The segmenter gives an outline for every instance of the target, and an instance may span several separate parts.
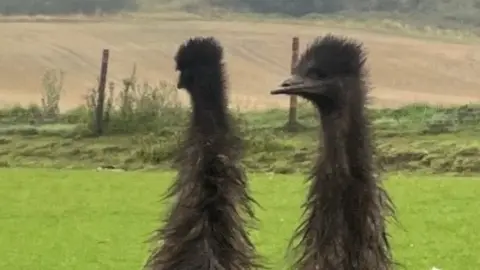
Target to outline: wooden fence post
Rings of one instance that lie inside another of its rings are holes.
[[[289,112],[287,125],[287,129],[292,131],[296,130],[298,125],[297,120],[297,96],[293,95],[290,96]],[[296,66],[298,60],[299,54],[299,38],[297,37],[293,37],[292,42],[292,48],[291,69],[291,74],[293,74],[295,66]]]
[[[98,95],[96,104],[95,119],[95,125],[96,123],[95,129],[97,136],[101,136],[104,131],[104,120],[104,114],[105,92],[107,77],[109,57],[109,52],[108,48],[103,50],[101,65],[100,75],[98,89]]]

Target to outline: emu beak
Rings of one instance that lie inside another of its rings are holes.
[[[297,75],[293,75],[281,83],[281,88],[273,90],[270,93],[273,95],[283,94],[292,95],[298,95],[308,93],[319,94],[318,87],[322,86],[322,82],[317,81],[309,79],[305,79]]]

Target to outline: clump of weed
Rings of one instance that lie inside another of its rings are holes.
[[[131,76],[123,80],[121,89],[118,92],[114,83],[109,83],[109,90],[106,96],[104,118],[105,130],[110,134],[122,134],[145,133],[151,132],[158,133],[168,132],[179,127],[186,119],[186,111],[182,107],[175,88],[167,83],[162,81],[156,85],[152,85],[147,83],[139,83],[136,74],[136,69],[134,66]],[[97,102],[98,90],[92,89],[87,96],[86,101],[89,112],[94,115]],[[89,126],[93,126],[93,122]]]
[[[60,113],[60,109],[59,104],[61,96],[64,90],[63,88],[64,72],[59,70],[50,69],[44,74],[42,82],[43,87],[42,90],[41,106],[43,114],[44,119],[57,119]]]
[[[434,115],[429,119],[427,119],[424,123],[424,128],[422,131],[423,134],[438,134],[454,132],[458,129],[457,128],[456,122],[453,116],[443,112],[441,112]]]
[[[43,113],[39,105],[31,104],[26,107],[17,104],[13,106],[1,109],[0,110],[0,122],[3,124],[8,124],[12,125],[17,124],[34,124],[41,121]]]
[[[83,120],[82,123],[86,124],[89,131],[93,134],[95,130],[96,126],[97,111],[96,111],[98,104],[98,87],[91,87],[87,93],[84,97],[85,101],[85,106],[78,109],[74,112],[72,110],[72,117]],[[110,120],[110,116],[113,110],[113,100],[115,96],[115,85],[112,81],[108,85],[108,90],[105,94],[105,104],[103,114],[103,123],[104,127],[108,127]],[[97,77],[97,83],[99,83],[99,79]]]

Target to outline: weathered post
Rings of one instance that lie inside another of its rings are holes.
[[[298,126],[297,119],[297,96],[295,95],[291,95],[290,97],[289,112],[287,125],[287,129],[291,131],[295,131],[296,130]],[[299,38],[297,37],[293,37],[292,42],[292,47],[291,68],[291,74],[293,74],[299,55]]]
[[[95,131],[97,136],[101,136],[103,134],[104,130],[103,122],[104,114],[105,92],[107,77],[109,57],[109,52],[108,48],[103,50],[101,65],[100,75],[98,89],[98,95],[96,104],[95,119]]]

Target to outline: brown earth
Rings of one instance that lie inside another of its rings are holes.
[[[39,102],[42,76],[47,69],[54,68],[65,71],[65,95],[62,101],[62,108],[70,108],[83,102],[83,96],[96,82],[102,48],[111,49],[110,79],[119,80],[128,76],[136,62],[139,79],[151,82],[165,80],[173,83],[176,79],[173,62],[173,56],[179,44],[192,35],[212,35],[218,38],[225,48],[233,101],[243,109],[252,109],[287,105],[287,98],[270,96],[267,91],[276,85],[289,71],[291,40],[292,35],[300,35],[301,48],[314,37],[329,32],[349,35],[363,41],[369,52],[372,81],[374,88],[372,92],[375,105],[392,106],[414,102],[426,102],[442,104],[456,104],[480,101],[480,45],[457,44],[345,29],[328,29],[313,25],[287,24],[260,22],[247,22],[156,20],[137,21],[130,19],[122,21],[85,22],[0,22],[1,41],[0,46],[0,104],[25,103]]]

